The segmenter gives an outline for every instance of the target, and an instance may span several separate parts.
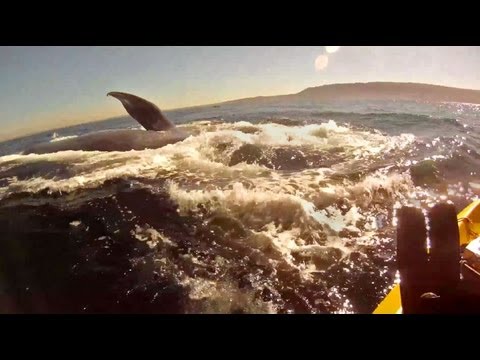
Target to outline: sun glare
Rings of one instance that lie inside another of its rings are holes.
[[[328,56],[324,55],[320,55],[316,58],[315,63],[315,67],[316,71],[321,71],[325,69],[328,65]]]

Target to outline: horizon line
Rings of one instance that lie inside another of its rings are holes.
[[[459,90],[480,91],[480,89],[473,89],[437,84],[412,82],[390,81],[368,81],[366,82],[347,82],[329,83],[305,88],[297,92],[287,94],[267,95],[260,95],[249,97],[227,100],[211,103],[187,106],[175,108],[161,109],[162,112],[178,111],[179,110],[191,109],[199,107],[213,106],[238,101],[255,99],[269,97],[282,96],[297,95],[306,90],[328,86],[337,85],[373,84],[387,83],[396,84],[408,84],[425,85],[449,88]],[[6,142],[41,133],[51,131],[69,128],[80,125],[117,119],[130,116],[126,114],[124,115],[117,115],[109,117],[89,120],[80,120],[72,122],[69,126],[60,126],[48,127],[40,131],[27,132],[20,135],[14,135],[10,138],[8,135],[4,138],[0,138],[0,142]]]

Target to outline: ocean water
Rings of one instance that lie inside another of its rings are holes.
[[[395,209],[406,204],[427,208],[440,201],[452,201],[459,210],[479,195],[480,105],[457,103],[360,102],[317,105],[272,105],[264,108],[235,105],[208,106],[165,112],[177,125],[192,134],[184,141],[158,149],[122,152],[66,151],[52,154],[22,155],[20,151],[36,143],[55,141],[105,129],[141,128],[135,121],[128,117],[70,127],[0,143],[0,312],[36,313],[370,313],[395,282]]]

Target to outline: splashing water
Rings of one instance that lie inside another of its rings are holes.
[[[10,251],[13,243],[33,241],[40,234],[45,239],[44,250],[56,253],[67,245],[78,249],[65,258],[64,270],[59,270],[58,284],[74,284],[76,297],[50,305],[59,311],[98,312],[121,311],[203,313],[335,313],[370,312],[395,281],[394,210],[401,204],[413,203],[426,208],[436,201],[449,199],[462,206],[476,196],[475,173],[479,157],[475,150],[478,139],[462,124],[438,119],[436,124],[451,132],[446,136],[424,137],[424,123],[412,121],[424,114],[406,115],[400,111],[393,114],[342,113],[329,112],[336,119],[308,118],[303,110],[294,120],[262,119],[258,113],[255,121],[250,114],[240,121],[214,120],[187,122],[180,127],[193,134],[184,141],[157,149],[122,152],[100,152],[66,151],[53,154],[7,155],[0,157],[0,219],[7,230],[2,251]],[[463,120],[468,127],[479,113],[462,111]],[[29,292],[36,282],[28,278],[16,279],[17,283],[29,283]],[[77,135],[59,132],[52,142]],[[46,261],[33,249],[32,263]],[[102,296],[87,286],[87,282],[103,289]],[[406,119],[404,132],[397,131],[402,118]],[[22,311],[41,311],[45,309],[24,307]]]

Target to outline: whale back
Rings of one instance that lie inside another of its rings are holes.
[[[189,135],[177,129],[170,131],[158,132],[154,131],[134,130],[121,129],[119,130],[108,130],[95,132],[72,138],[54,142],[37,144],[27,149],[23,152],[24,155],[31,154],[38,154],[55,153],[61,151],[127,151],[134,150],[155,149],[184,140]]]
[[[150,149],[158,148],[184,140],[188,135],[165,117],[156,105],[146,100],[135,95],[121,92],[109,92],[106,96],[112,96],[119,100],[130,115],[146,129],[152,131],[136,130],[110,130],[91,133],[68,139],[53,142],[37,144],[23,151],[23,154],[36,153],[34,154],[54,153],[60,151],[66,151],[70,150],[75,151],[81,150],[86,151],[124,151]]]

